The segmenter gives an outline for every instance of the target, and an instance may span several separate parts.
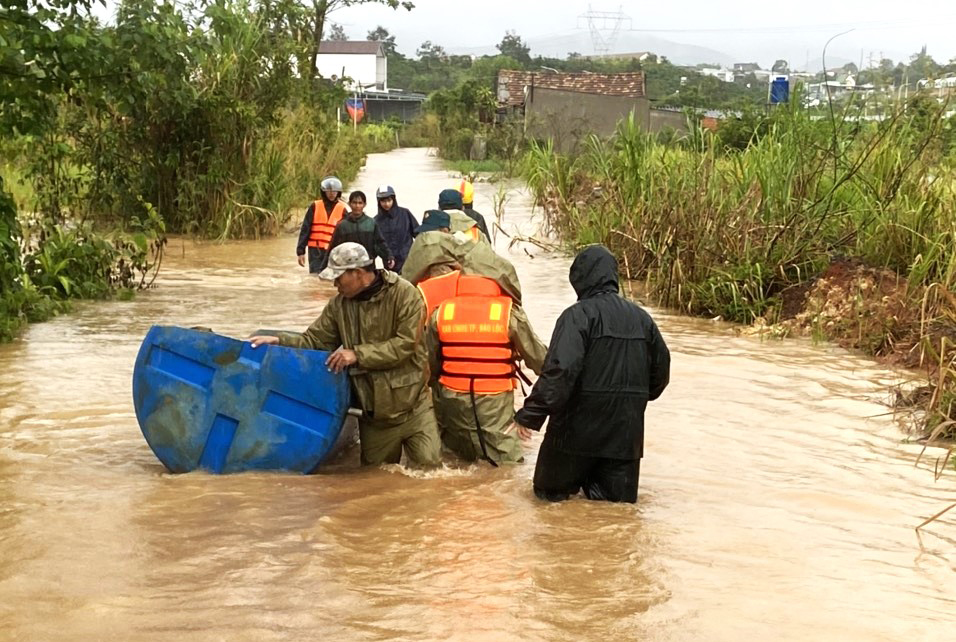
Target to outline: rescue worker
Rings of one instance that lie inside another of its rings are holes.
[[[505,432],[514,419],[514,393],[519,372],[515,361],[520,358],[536,375],[540,372],[547,348],[534,333],[522,308],[492,278],[464,274],[458,270],[421,282],[419,286],[426,300],[441,300],[429,321],[426,336],[436,415],[443,444],[468,462],[483,459],[495,466],[523,461],[521,444],[516,435]]]
[[[479,228],[490,241],[491,236],[485,220],[483,216],[473,208],[474,194],[474,187],[472,183],[463,179],[459,187],[459,193],[461,194],[463,207],[462,210],[471,218],[476,222]]]
[[[438,205],[440,210],[447,212],[451,220],[451,232],[463,232],[476,241],[483,240],[490,243],[490,237],[479,228],[477,223],[462,210],[463,205],[460,193],[454,189],[445,189],[440,192],[438,200]]]
[[[358,243],[364,247],[373,260],[377,257],[381,258],[384,266],[389,269],[394,269],[395,263],[390,250],[375,220],[364,213],[366,202],[366,195],[360,191],[353,191],[349,196],[350,213],[339,222],[335,229],[329,244],[330,251],[339,245],[348,242]]]
[[[276,336],[252,336],[252,345],[274,344],[317,350],[333,350],[325,364],[336,373],[347,369],[350,378],[354,404],[363,410],[359,425],[362,464],[400,463],[403,448],[410,463],[427,468],[440,464],[440,442],[429,385],[428,361],[423,337],[424,305],[416,288],[393,272],[376,269],[365,247],[348,241],[330,251],[328,266],[319,277],[334,281],[339,293],[329,301],[316,321],[303,333],[278,332]]]
[[[489,243],[476,241],[463,233],[450,233],[451,220],[447,211],[428,210],[403,267],[402,276],[413,284],[419,285],[429,279],[460,269],[463,274],[484,276],[492,279],[502,288],[504,292],[519,304],[521,303],[521,288],[515,268],[508,260],[494,252]],[[427,313],[429,317],[443,298],[429,297],[423,289],[423,294],[426,298]]]
[[[304,267],[307,253],[309,273],[319,273],[325,264],[331,238],[337,223],[346,215],[346,208],[340,200],[342,189],[342,182],[336,176],[328,176],[321,181],[320,186],[322,193],[321,197],[310,205],[305,214],[300,230],[296,251],[299,265]]]
[[[398,205],[394,189],[388,185],[384,185],[377,188],[376,195],[378,206],[378,210],[374,219],[387,243],[394,261],[394,265],[391,269],[396,272],[400,272],[410,249],[419,224],[410,210]]]
[[[644,414],[647,403],[659,397],[669,383],[670,353],[650,314],[619,295],[616,258],[602,245],[591,246],[578,253],[570,269],[570,281],[578,296],[578,302],[565,310],[557,321],[542,372],[509,431],[516,429],[521,439],[530,439],[531,430],[538,430],[549,416],[548,428],[538,453],[533,482],[534,492],[539,498],[555,501],[565,500],[582,489],[588,499],[636,503],[644,434]]]

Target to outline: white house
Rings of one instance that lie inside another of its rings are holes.
[[[697,70],[703,75],[715,77],[724,82],[733,83],[735,79],[735,74],[733,71],[719,68],[706,67],[702,67]]]
[[[387,90],[387,58],[380,42],[368,41],[322,41],[317,58],[317,65],[320,75],[326,78],[351,78],[352,82],[347,86],[351,89],[365,88],[370,89]]]

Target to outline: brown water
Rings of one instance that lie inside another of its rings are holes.
[[[354,452],[319,475],[246,474],[230,476],[168,475],[149,450],[135,422],[130,391],[132,366],[141,339],[152,324],[204,325],[240,337],[257,328],[305,328],[332,290],[295,266],[293,237],[219,245],[174,242],[157,288],[129,302],[83,304],[71,315],[31,327],[20,341],[0,347],[0,640],[808,640],[950,640],[956,633],[954,516],[929,526],[922,552],[912,528],[956,498],[956,473],[935,482],[924,464],[914,469],[918,447],[901,443],[902,435],[881,403],[898,375],[843,351],[792,340],[779,342],[737,337],[729,326],[655,313],[673,355],[672,386],[650,407],[638,505],[612,505],[576,500],[557,505],[539,503],[530,492],[537,436],[525,464],[507,469],[455,465],[424,475],[396,467],[360,469]],[[526,307],[540,335],[549,337],[556,315],[573,300],[565,258],[548,256],[534,246],[508,247],[501,237],[497,247],[516,263],[524,286]],[[392,182],[402,203],[420,215],[453,180],[419,149],[374,156],[356,183],[371,195],[379,183]],[[518,191],[508,203],[504,229],[533,229],[527,195]],[[488,215],[495,186],[479,184],[477,206]]]

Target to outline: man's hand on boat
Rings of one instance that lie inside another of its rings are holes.
[[[257,348],[261,345],[279,345],[279,338],[276,336],[258,335],[254,335],[248,339],[251,343],[253,348]]]
[[[337,373],[341,372],[348,367],[357,363],[357,356],[354,351],[340,347],[331,353],[327,359],[325,364],[330,371]],[[254,335],[248,339],[254,349],[262,345],[279,345],[279,338],[275,336],[265,335]]]
[[[326,365],[332,372],[339,373],[346,369],[347,367],[357,363],[357,356],[354,351],[340,347],[333,352],[331,354],[326,361]]]

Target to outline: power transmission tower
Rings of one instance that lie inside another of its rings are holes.
[[[604,55],[609,53],[625,22],[627,22],[629,30],[632,24],[631,18],[622,12],[620,6],[617,12],[599,11],[592,10],[590,3],[587,12],[579,16],[579,26],[582,20],[586,20],[591,36],[592,44],[595,54]]]

